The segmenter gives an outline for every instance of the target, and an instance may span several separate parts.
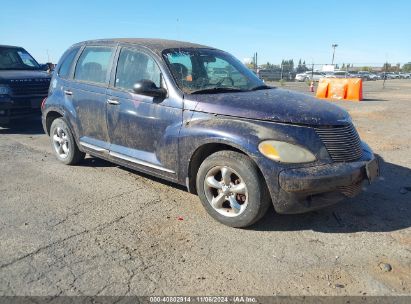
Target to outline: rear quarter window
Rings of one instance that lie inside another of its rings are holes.
[[[70,50],[63,60],[60,66],[58,71],[58,75],[62,78],[68,78],[71,68],[73,61],[77,54],[80,48],[78,47],[71,50]]]
[[[95,83],[105,83],[106,79],[107,73],[113,53],[114,48],[108,47],[86,47],[79,58],[76,67],[75,72],[74,79],[82,81],[90,82]]]

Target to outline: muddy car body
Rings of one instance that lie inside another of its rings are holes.
[[[280,213],[300,213],[332,204],[348,196],[354,196],[359,192],[364,181],[374,179],[378,173],[378,165],[370,148],[360,140],[347,112],[332,104],[309,96],[267,86],[237,60],[225,52],[205,46],[183,42],[152,39],[114,39],[89,41],[74,45],[62,56],[52,80],[49,95],[43,106],[43,125],[46,133],[50,134],[52,146],[59,160],[69,165],[80,160],[86,153],[186,186],[190,192],[197,193],[206,209],[214,218],[227,225],[241,227],[250,225],[262,217],[270,204]],[[213,78],[207,71],[223,67],[235,77]],[[106,58],[106,63],[90,64],[92,52],[98,53],[94,58]],[[97,71],[100,76],[92,81],[88,79]],[[59,72],[64,68],[64,78]]]

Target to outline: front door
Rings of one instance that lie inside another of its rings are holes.
[[[153,81],[157,87],[164,86],[161,79],[161,70],[151,55],[141,50],[123,47],[119,54],[113,87],[108,90],[107,122],[110,140],[110,155],[132,164],[144,170],[153,171],[161,175],[174,176],[177,165],[177,157],[178,133],[181,127],[182,115],[182,108],[171,106],[168,98],[160,99],[133,93],[133,85],[137,82],[144,79]]]
[[[75,70],[72,84],[70,92],[72,95],[72,100],[77,116],[78,133],[80,140],[80,144],[87,148],[100,152],[108,151],[109,145],[109,138],[106,120],[107,108],[107,97],[106,93],[107,89],[112,60],[115,48],[103,46],[86,46],[78,60]]]

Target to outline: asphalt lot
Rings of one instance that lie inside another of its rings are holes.
[[[361,136],[383,160],[381,178],[357,197],[323,210],[301,215],[278,215],[271,209],[262,221],[247,230],[226,227],[216,222],[206,214],[197,197],[186,192],[184,188],[90,157],[77,166],[70,167],[59,164],[52,154],[48,137],[43,134],[39,118],[8,129],[0,129],[0,295],[239,295],[411,295],[411,80],[390,80],[382,89],[382,81],[364,83],[365,101],[358,103],[340,101],[336,103],[350,111]],[[306,83],[286,83],[285,88],[309,93]]]

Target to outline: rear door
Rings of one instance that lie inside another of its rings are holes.
[[[169,97],[161,98],[155,98],[134,93],[133,87],[136,82],[144,79],[151,80],[158,87],[165,87],[160,67],[150,52],[141,49],[132,47],[123,47],[119,52],[113,81],[108,93],[107,121],[110,140],[110,155],[146,171],[152,172],[173,178],[176,172],[178,149],[178,133],[181,129],[182,115],[182,105]]]
[[[64,104],[68,106],[69,110],[72,110],[72,102],[71,79],[73,71],[73,66],[76,62],[76,58],[82,46],[77,46],[67,51],[62,57],[61,62],[59,62],[58,66],[50,86],[52,87],[53,93],[57,100],[64,100]],[[77,132],[77,128],[75,131]],[[75,124],[72,125],[75,126]]]
[[[77,117],[76,121],[80,143],[82,146],[95,152],[102,153],[108,152],[109,144],[109,138],[106,121],[107,103],[107,98],[106,93],[108,85],[110,72],[115,51],[115,45],[111,46],[86,46],[79,57],[75,68],[73,80],[69,93],[71,95],[72,101]]]

